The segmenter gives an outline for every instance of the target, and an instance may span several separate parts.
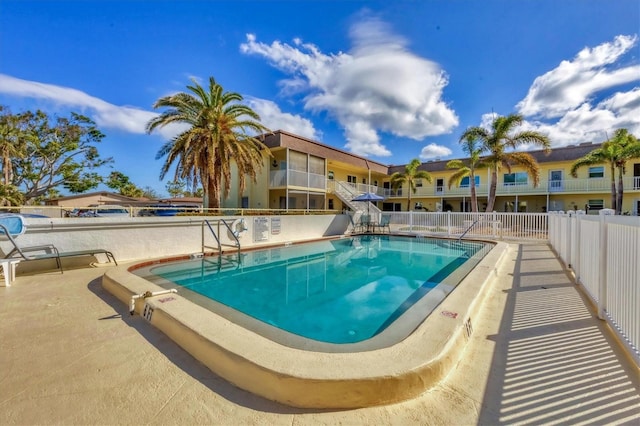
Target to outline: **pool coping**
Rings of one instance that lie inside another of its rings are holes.
[[[456,363],[473,331],[473,321],[487,292],[483,290],[494,277],[508,247],[507,243],[488,241],[496,245],[417,329],[404,340],[390,347],[363,352],[345,353],[318,352],[296,349],[273,342],[189,301],[177,293],[136,300],[135,311],[140,315],[146,307],[153,309],[145,315],[150,322],[211,370],[236,386],[271,400],[292,406],[308,408],[354,408],[386,404],[416,397],[440,381]],[[103,275],[102,286],[128,306],[133,295],[165,290],[130,272],[126,265],[110,269]]]

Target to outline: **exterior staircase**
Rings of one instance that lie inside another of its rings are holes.
[[[338,198],[353,211],[352,217],[353,223],[358,223],[362,215],[367,213],[375,217],[379,216],[381,211],[374,203],[362,201],[353,201],[353,199],[362,193],[358,191],[356,186],[347,182],[336,181],[334,191]]]

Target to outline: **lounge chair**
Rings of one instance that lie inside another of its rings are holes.
[[[66,257],[93,256],[97,254],[103,254],[107,256],[108,261],[117,265],[115,258],[110,251],[103,249],[94,249],[64,252],[60,252],[54,245],[50,244],[31,246],[19,246],[14,238],[24,233],[26,229],[22,216],[15,214],[0,214],[0,234],[3,234],[11,243],[13,247],[4,257],[4,259],[0,259],[5,275],[5,284],[9,284],[15,278],[15,267],[18,262],[23,261],[29,261],[47,259],[55,259],[57,267],[63,274],[61,258]]]

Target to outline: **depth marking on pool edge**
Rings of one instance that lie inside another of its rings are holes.
[[[143,318],[149,322],[151,322],[152,317],[154,309],[148,304],[145,304],[144,307],[143,314]]]
[[[441,314],[442,315],[446,317],[454,319],[457,318],[458,314],[458,313],[453,312],[449,311],[442,311]]]

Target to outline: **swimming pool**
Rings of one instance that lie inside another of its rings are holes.
[[[406,337],[444,298],[487,252],[490,245],[482,242],[462,242],[429,238],[413,238],[385,235],[366,235],[347,238],[252,251],[233,256],[194,259],[149,266],[135,270],[136,274],[165,288],[178,288],[181,295],[245,327],[282,344],[324,351],[368,350],[391,345]],[[375,341],[362,344],[377,336]]]
[[[128,306],[135,296],[152,295],[135,299],[133,323],[142,331],[145,327],[137,321],[147,321],[219,376],[242,389],[287,405],[310,408],[353,408],[392,403],[416,397],[439,382],[456,365],[473,332],[475,318],[487,293],[487,288],[509,248],[507,243],[494,242],[469,257],[481,258],[475,267],[458,267],[404,311],[381,331],[371,338],[352,343],[330,343],[299,336],[271,325],[181,286],[176,294],[158,294],[173,286],[165,279],[159,278],[163,287],[133,273],[147,269],[169,266],[168,260],[189,260],[189,256],[144,261],[133,265],[108,268],[102,279],[102,287]],[[208,268],[239,271],[264,267],[272,260],[298,265],[293,259],[304,257],[312,258],[320,253],[307,244],[273,247],[269,251],[251,250],[238,256],[226,254],[217,262],[200,262],[202,273]],[[408,252],[420,252],[429,241],[407,236],[403,245]],[[456,241],[441,240],[440,249],[455,250]],[[321,240],[320,246],[328,247],[350,238]],[[291,290],[290,296],[306,294],[306,285]],[[314,274],[310,273],[309,290],[324,285],[313,280]],[[313,271],[313,266],[308,264],[303,275],[306,283],[306,270]],[[302,269],[294,269],[289,276],[300,274]],[[363,244],[361,239],[352,244]]]

